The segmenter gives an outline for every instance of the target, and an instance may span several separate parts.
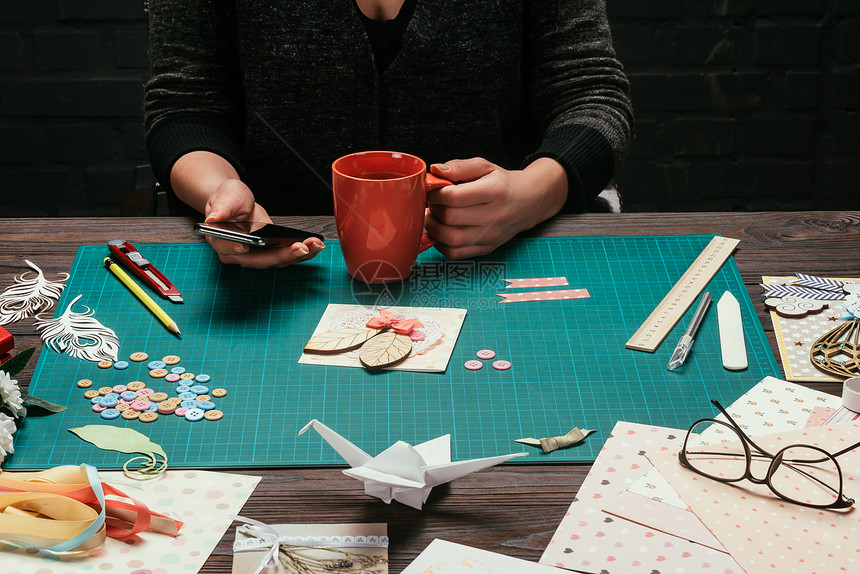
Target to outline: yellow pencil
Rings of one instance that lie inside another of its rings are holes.
[[[130,276],[123,271],[121,267],[114,262],[110,257],[106,257],[103,262],[107,269],[115,275],[170,331],[181,337],[181,333],[175,322],[146,292],[142,290]]]

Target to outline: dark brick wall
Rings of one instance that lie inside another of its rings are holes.
[[[617,51],[630,77],[638,131],[625,166],[618,178],[629,211],[821,209],[860,209],[860,189],[854,182],[860,159],[860,0],[607,0]],[[0,216],[116,215],[134,166],[147,161],[141,123],[142,86],[148,76],[142,0],[0,0]]]

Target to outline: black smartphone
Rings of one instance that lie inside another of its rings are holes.
[[[322,235],[289,227],[262,222],[212,222],[208,223],[195,223],[194,230],[199,234],[258,247],[271,247],[288,246],[312,237],[324,240]]]

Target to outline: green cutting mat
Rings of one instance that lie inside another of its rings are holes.
[[[174,338],[102,265],[107,246],[81,246],[57,310],[59,314],[78,293],[100,321],[115,330],[121,342],[120,359],[142,350],[152,359],[175,353],[189,372],[211,374],[211,388],[224,387],[229,395],[215,401],[226,416],[219,421],[188,422],[170,414],[150,424],[120,419],[107,423],[92,411],[75,381],[90,377],[97,387],[141,379],[157,390],[170,391],[174,385],[148,377],[147,363],[131,363],[129,370],[99,369],[96,365],[43,349],[30,386],[32,394],[70,407],[59,415],[26,418],[6,468],[41,468],[86,462],[101,468],[119,467],[130,456],[99,450],[66,431],[90,423],[136,428],[164,447],[173,467],[238,467],[343,464],[342,458],[313,432],[297,437],[297,431],[316,417],[373,455],[399,440],[415,444],[450,432],[453,459],[468,459],[521,451],[532,453],[523,463],[592,461],[617,420],[687,429],[692,421],[715,413],[708,401],[714,397],[727,405],[766,375],[778,375],[778,368],[733,259],[729,260],[708,286],[716,301],[725,289],[734,293],[741,303],[750,367],[744,372],[729,372],[721,364],[715,308],[706,315],[688,362],[674,373],[665,369],[673,348],[693,313],[691,309],[654,354],[626,350],[625,342],[706,245],[712,236],[654,236],[527,239],[516,241],[487,257],[467,262],[446,262],[436,251],[423,254],[413,276],[402,284],[369,288],[348,278],[338,243],[332,240],[315,260],[288,269],[259,271],[221,265],[206,244],[137,245],[181,289],[186,304],[161,303],[182,329],[183,339]],[[467,308],[468,315],[445,373],[371,372],[355,368],[301,365],[296,362],[328,303],[376,303]],[[565,276],[571,286],[547,289],[588,288],[590,299],[500,304],[501,278],[527,278]],[[584,444],[549,454],[514,442],[514,438],[555,436],[576,427],[598,429]],[[485,347],[514,365],[509,371],[494,370],[488,361],[482,370],[468,371],[462,365]]]

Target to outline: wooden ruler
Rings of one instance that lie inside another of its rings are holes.
[[[653,353],[714,276],[740,242],[736,239],[715,236],[702,252],[628,341],[625,346],[629,349],[651,352]]]

